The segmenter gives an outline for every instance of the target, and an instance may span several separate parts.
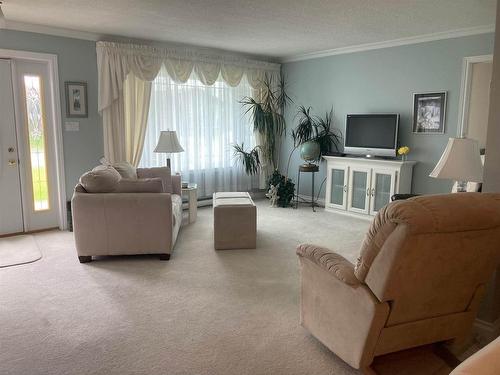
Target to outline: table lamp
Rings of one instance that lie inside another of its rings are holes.
[[[176,131],[166,130],[168,131],[161,131],[157,146],[154,150],[155,153],[167,153],[167,166],[171,169],[170,154],[173,153],[177,153],[185,151],[180,144],[177,137]]]
[[[467,182],[482,182],[483,170],[480,154],[479,144],[476,140],[465,138],[449,138],[448,143],[440,159],[431,173],[429,177],[457,180],[457,192],[467,192]]]

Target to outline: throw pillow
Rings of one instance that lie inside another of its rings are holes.
[[[113,164],[113,168],[115,168],[121,176],[122,178],[131,179],[137,179],[137,175],[135,167],[129,163],[124,161],[125,162],[121,162]]]
[[[95,167],[92,171],[87,172],[80,177],[80,183],[83,187],[88,193],[106,193],[113,192],[116,188],[118,183],[121,179],[120,175],[113,167],[100,165],[102,166]]]

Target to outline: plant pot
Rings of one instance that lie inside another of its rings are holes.
[[[305,161],[308,163],[311,163],[318,160],[320,155],[320,144],[315,141],[310,141],[303,143],[300,147],[300,157]]]

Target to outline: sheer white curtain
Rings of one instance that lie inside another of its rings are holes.
[[[250,116],[244,114],[244,110],[239,102],[244,96],[252,96],[253,90],[245,76],[237,87],[230,87],[220,76],[213,85],[207,86],[200,81],[194,71],[185,83],[174,81],[163,66],[152,84],[152,89],[148,121],[142,157],[139,166],[165,166],[167,155],[153,152],[161,130],[176,130],[179,140],[185,152],[171,155],[173,172],[180,172],[184,181],[198,183],[198,197],[208,197],[217,191],[249,190],[254,187],[258,187],[258,178],[246,176],[241,166],[234,158],[232,144],[244,142],[245,148],[255,147],[255,143]]]

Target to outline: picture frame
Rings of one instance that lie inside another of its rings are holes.
[[[415,93],[413,95],[412,122],[412,128],[414,133],[423,134],[444,134],[445,132],[446,111],[447,101],[447,91],[441,91],[437,92]]]
[[[66,112],[66,117],[71,118],[84,118],[88,117],[88,105],[87,86],[87,82],[80,82],[67,81],[65,84]]]

